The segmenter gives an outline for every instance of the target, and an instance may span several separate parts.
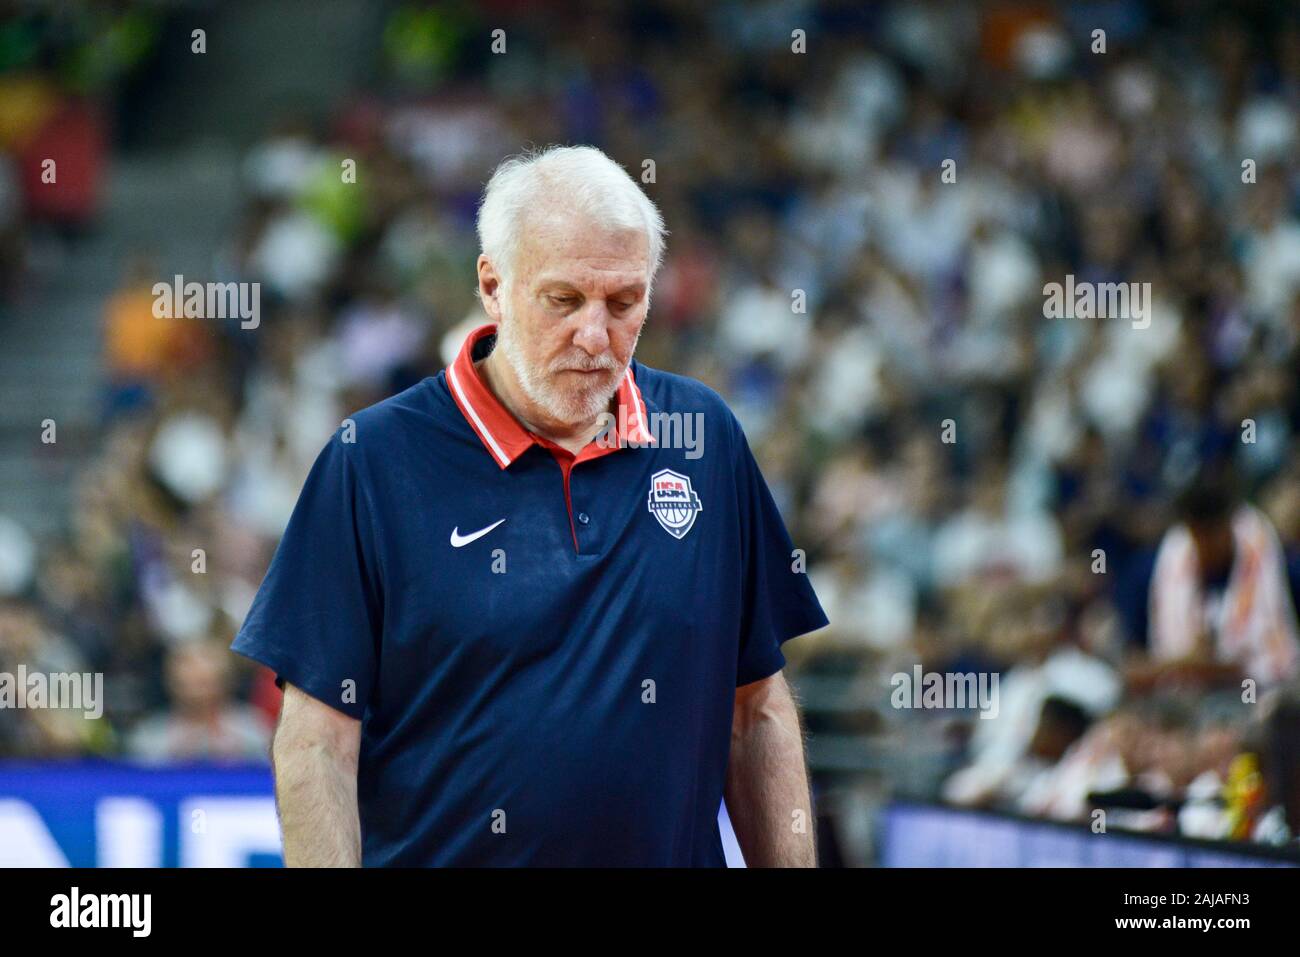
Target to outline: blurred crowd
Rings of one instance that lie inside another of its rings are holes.
[[[159,11],[71,5],[61,10],[19,12],[6,6],[0,14],[0,303],[18,291],[25,262],[31,255],[31,227],[76,236],[92,228],[100,206],[109,143],[106,125],[115,104],[114,95],[126,77],[139,70],[155,46],[160,20]],[[49,166],[50,157],[58,156],[62,162]]]
[[[816,739],[861,743],[861,759],[839,765],[850,781],[1060,820],[1087,820],[1098,807],[1130,828],[1281,843],[1300,832],[1296,595],[1300,588],[1300,129],[1300,23],[1272,5],[992,2],[695,4],[663,0],[620,12],[567,7],[562,31],[545,10],[489,2],[479,11],[395,7],[383,37],[376,83],[321,122],[290,116],[243,157],[243,216],[204,280],[261,282],[261,325],[152,316],[158,251],[141,250],[105,310],[103,444],[79,486],[64,539],[40,543],[30,574],[0,607],[0,662],[107,673],[105,721],[62,720],[55,712],[0,713],[0,754],[263,758],[278,699],[269,675],[244,671],[225,650],[259,583],[313,458],[346,414],[438,372],[481,316],[474,298],[475,203],[494,164],[529,144],[592,142],[623,163],[661,207],[671,234],[638,359],[713,385],[739,415],[833,624],[785,647]],[[891,708],[890,677],[920,663],[927,672],[999,674],[1000,716]],[[1045,317],[1044,284],[1082,281],[1150,283],[1152,321]],[[508,16],[508,53],[493,56],[484,37]],[[829,704],[815,689],[850,688]]]

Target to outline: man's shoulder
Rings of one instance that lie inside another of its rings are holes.
[[[648,406],[668,412],[677,411],[688,412],[705,411],[732,416],[732,412],[723,398],[717,391],[697,379],[651,367],[635,360],[632,369],[633,376]]]
[[[737,418],[721,395],[713,388],[694,378],[654,368],[638,362],[632,368],[633,376],[645,402],[648,424],[652,432],[658,434],[665,427],[659,420],[666,418],[669,430],[682,428],[681,416],[690,416],[698,422],[696,434],[708,435],[708,443],[722,443],[713,447],[726,449],[729,456],[735,454],[743,430]]]
[[[436,440],[439,430],[446,428],[448,398],[438,376],[430,376],[402,391],[347,415],[332,435],[330,444],[340,446],[353,462],[359,459],[369,460],[375,456],[385,458],[401,450],[410,442],[425,443]]]
[[[426,376],[414,385],[362,408],[351,414],[358,420],[364,420],[376,424],[390,423],[401,420],[410,413],[418,415],[429,415],[434,411],[438,382],[439,376]]]
[[[379,429],[399,428],[416,418],[430,418],[436,416],[438,403],[438,376],[429,376],[402,391],[352,413],[349,417],[359,426],[364,425]]]

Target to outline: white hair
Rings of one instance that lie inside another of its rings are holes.
[[[481,250],[493,264],[507,290],[512,279],[526,215],[537,212],[554,217],[558,213],[582,215],[607,228],[644,230],[648,241],[649,274],[646,287],[651,285],[663,259],[666,232],[662,215],[624,168],[593,146],[552,146],[542,150],[533,150],[508,158],[497,167],[486,186],[478,212],[477,227]]]

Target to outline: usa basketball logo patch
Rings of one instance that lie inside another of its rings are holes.
[[[664,529],[676,538],[681,539],[689,532],[702,505],[698,496],[694,491],[689,477],[665,468],[652,475],[647,507]]]

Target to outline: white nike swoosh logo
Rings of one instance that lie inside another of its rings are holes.
[[[504,518],[480,530],[464,536],[460,535],[458,531],[458,526],[452,530],[450,541],[452,547],[458,548],[469,544],[484,536],[496,528],[507,519]]]

